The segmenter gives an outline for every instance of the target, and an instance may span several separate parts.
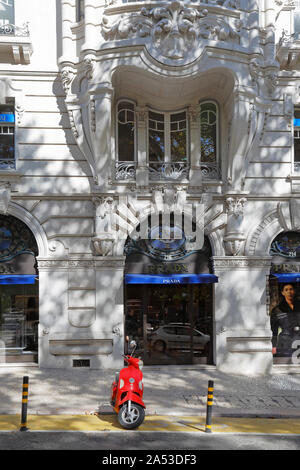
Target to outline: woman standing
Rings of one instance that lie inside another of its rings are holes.
[[[300,303],[295,299],[296,291],[294,285],[290,283],[288,283],[281,286],[280,292],[282,299],[278,305],[271,311],[270,317],[272,333],[273,333],[272,338],[273,355],[282,356],[290,356],[292,352],[292,340],[295,333],[295,329],[300,323]],[[281,332],[278,334],[280,327]]]

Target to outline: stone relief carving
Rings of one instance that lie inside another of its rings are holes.
[[[85,58],[83,62],[83,73],[88,80],[92,80],[93,78],[94,73],[95,69],[95,59],[88,57],[89,58]]]
[[[186,58],[193,47],[198,44],[201,39],[222,41],[239,42],[239,32],[240,22],[235,23],[235,29],[221,17],[213,16],[209,16],[207,9],[201,9],[186,6],[183,2],[177,1],[172,1],[170,5],[151,8],[143,7],[139,13],[133,13],[125,14],[119,17],[114,21],[110,21],[108,17],[104,15],[102,19],[102,34],[106,40],[118,40],[136,38],[151,38],[152,42],[152,47],[162,56],[168,59],[177,60]],[[229,2],[233,5],[237,2]]]
[[[8,182],[1,182],[0,180],[0,213],[2,214],[6,214],[8,209],[9,204],[11,199],[11,184]]]
[[[277,210],[278,218],[279,222],[285,231],[293,230],[298,231],[300,230],[300,218],[299,213],[300,205],[300,201],[296,199],[290,199],[289,201],[279,202],[277,206]]]
[[[65,94],[67,95],[69,94],[71,90],[71,86],[75,75],[74,76],[74,72],[69,68],[63,68],[61,72],[60,72],[62,84]]]
[[[235,196],[232,195],[226,198],[227,222],[226,233],[224,239],[225,251],[227,255],[234,256],[238,255],[240,253],[245,237],[242,228],[243,217],[244,211],[244,207],[247,200],[246,198],[239,195]]]
[[[113,214],[115,207],[114,198],[109,197],[98,198],[94,198],[93,200],[95,207],[95,231],[94,235],[92,239],[92,249],[94,254],[98,256],[112,256],[113,254],[114,241],[113,230],[112,226]]]
[[[66,249],[63,243],[59,240],[51,240],[49,243],[49,249],[51,256],[57,257],[62,256],[64,256],[68,254]]]

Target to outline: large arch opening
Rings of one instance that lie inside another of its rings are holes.
[[[25,223],[11,215],[0,215],[0,341],[0,363],[27,363],[38,362],[38,333],[39,311],[39,294],[38,273],[36,259],[38,252],[38,247],[34,235]]]
[[[147,238],[142,238],[138,236],[127,238],[125,245],[125,253],[126,257],[124,282],[125,314],[125,350],[128,343],[131,339],[136,339],[138,346],[138,353],[142,358],[145,364],[213,364],[213,306],[214,284],[218,280],[212,271],[211,258],[212,252],[209,240],[205,236],[202,248],[193,250],[188,247],[188,238],[182,228],[176,225],[171,217],[170,226],[166,227],[162,223],[162,219],[157,219],[158,225],[149,229]],[[168,233],[169,238],[159,237],[164,233]],[[139,226],[135,234],[139,234]]]

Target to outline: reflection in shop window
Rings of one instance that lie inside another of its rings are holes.
[[[299,347],[300,333],[300,233],[295,231],[288,231],[279,234],[273,241],[271,245],[270,254],[272,257],[272,262],[269,283],[269,295],[270,303],[269,307],[270,317],[270,325],[272,332],[272,350],[275,363],[292,363],[293,352]]]
[[[300,170],[300,108],[295,108],[294,113],[293,128],[294,126],[294,163],[293,168],[294,166],[294,172],[298,173]]]

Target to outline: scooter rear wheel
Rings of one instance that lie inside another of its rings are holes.
[[[121,426],[125,428],[126,429],[134,429],[141,425],[144,420],[145,414],[144,408],[141,406],[131,401],[130,412],[128,410],[128,403],[125,403],[120,410],[118,414],[118,420]]]

